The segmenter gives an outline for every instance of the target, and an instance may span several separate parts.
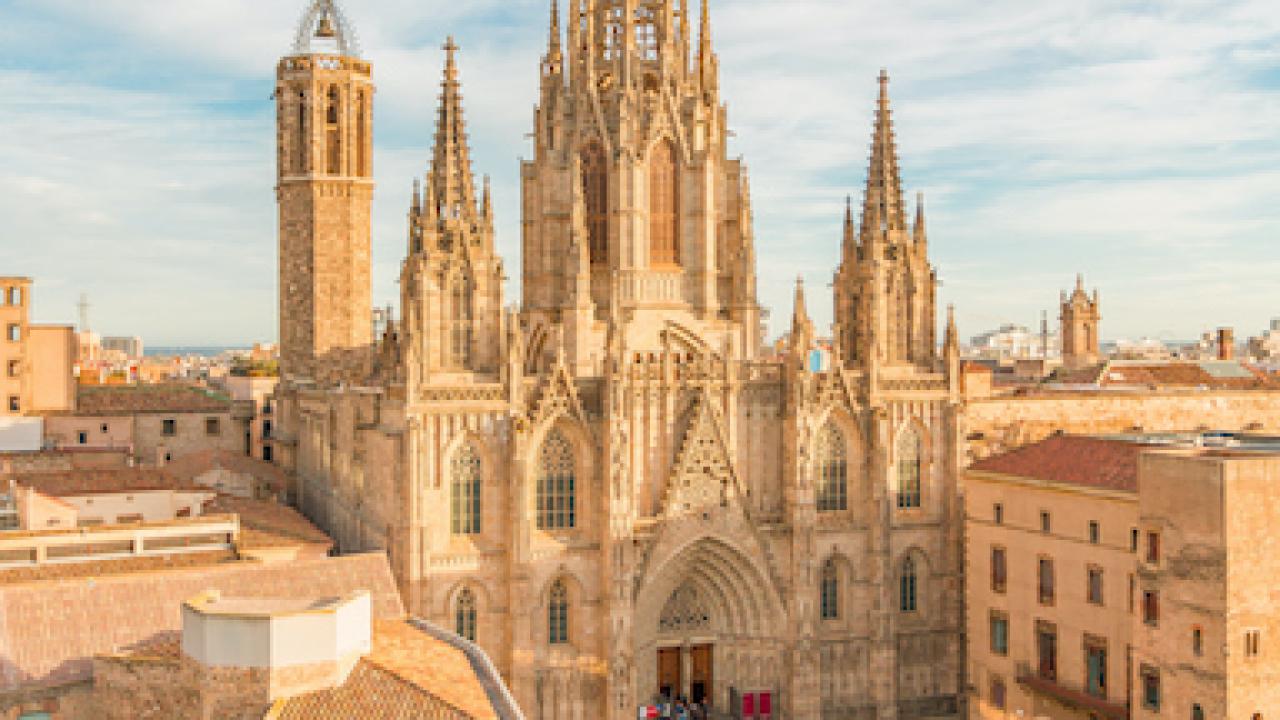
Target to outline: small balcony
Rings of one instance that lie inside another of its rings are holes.
[[[1067,707],[1096,714],[1102,720],[1126,720],[1129,716],[1127,705],[1113,702],[1092,695],[1081,689],[1066,686],[1056,679],[1051,679],[1036,672],[1029,664],[1021,663],[1017,667],[1017,682],[1029,690]]]

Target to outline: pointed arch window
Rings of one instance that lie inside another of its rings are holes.
[[[608,262],[607,234],[608,230],[608,175],[606,159],[603,149],[598,141],[593,141],[585,146],[581,154],[581,168],[586,218],[589,240],[590,256],[592,264],[604,264]]]
[[[455,603],[455,633],[473,643],[476,641],[477,617],[477,608],[475,595],[470,588],[463,588],[458,594]]]
[[[899,438],[897,453],[897,507],[904,509],[921,507],[922,498],[921,483],[921,440],[915,428],[910,427]]]
[[[576,483],[574,458],[570,442],[559,429],[552,429],[543,443],[539,456],[537,490],[537,524],[540,529],[569,529],[576,527]]]
[[[680,264],[680,253],[678,231],[678,193],[677,160],[674,146],[668,139],[658,143],[651,151],[649,181],[650,205],[650,264],[656,266]]]
[[[305,93],[299,91],[297,99],[297,108],[298,112],[295,164],[295,169],[298,174],[303,174],[307,172],[306,161],[308,143],[307,138],[307,106]]]
[[[451,475],[451,532],[456,535],[475,535],[481,533],[481,461],[472,444],[466,443],[457,450],[451,463],[450,471]]]
[[[550,644],[567,644],[569,640],[569,601],[567,589],[562,580],[557,580],[550,590],[548,602],[548,640]]]
[[[903,560],[900,577],[899,607],[901,612],[908,613],[915,613],[918,608],[918,581],[916,560],[909,556]]]
[[[356,109],[357,130],[356,135],[357,167],[356,174],[364,178],[371,174],[367,158],[367,113],[365,92],[361,90],[358,95],[358,103]]]
[[[330,86],[327,97],[326,122],[326,143],[327,173],[333,175],[340,174],[341,146],[339,119],[341,110],[338,86]]]
[[[471,282],[465,277],[458,277],[453,284],[450,301],[451,306],[449,343],[451,364],[458,368],[470,368],[472,356],[472,329],[473,323]]]
[[[649,6],[637,7],[634,26],[636,50],[642,60],[653,61],[658,60],[658,47],[656,13],[655,8]]]
[[[847,451],[844,436],[833,423],[828,423],[819,434],[815,448],[817,453],[816,502],[818,512],[831,512],[847,510],[848,505]]]
[[[839,572],[834,558],[829,558],[824,565],[821,576],[820,602],[822,619],[838,619],[840,615],[839,600]]]

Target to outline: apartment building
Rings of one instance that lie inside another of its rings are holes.
[[[1280,480],[1280,445],[1264,438],[1213,439],[1223,447],[1204,447],[1204,438],[1057,436],[973,464],[966,473],[966,574],[970,718],[1042,718],[1052,720],[1190,719],[1261,720],[1263,710],[1280,707],[1280,662],[1267,640],[1276,638],[1275,608],[1270,589],[1280,577],[1280,560],[1269,537],[1280,518],[1280,506],[1267,490]]]

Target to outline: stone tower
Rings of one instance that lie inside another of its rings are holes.
[[[1097,363],[1101,356],[1099,346],[1099,297],[1096,288],[1091,298],[1085,292],[1082,274],[1078,275],[1075,289],[1069,296],[1064,292],[1060,294],[1061,319],[1061,335],[1063,363],[1066,368],[1077,368]]]
[[[370,211],[372,196],[372,105],[374,89],[370,64],[359,58],[354,33],[334,0],[313,0],[302,18],[291,54],[278,62],[276,87],[278,164],[277,194],[279,209],[280,334],[282,374],[300,377],[313,375],[326,356],[340,350],[367,346],[371,342]]]
[[[852,202],[846,208],[842,258],[835,277],[835,316],[839,349],[847,366],[853,368],[912,365],[931,369],[937,361],[936,334],[936,273],[929,263],[922,194],[918,199],[914,227],[908,227],[889,101],[887,72],[882,72],[860,230],[855,228]]]
[[[497,373],[500,366],[503,265],[495,253],[493,211],[488,179],[484,183],[483,195],[477,200],[464,121],[456,55],[457,48],[451,37],[445,46],[446,58],[432,162],[424,190],[416,181],[409,216],[409,244],[401,275],[402,305],[401,342],[411,385],[457,379],[457,373]]]
[[[749,358],[757,353],[760,337],[748,179],[743,162],[727,157],[726,110],[719,98],[718,60],[712,46],[708,6],[703,1],[697,44],[693,43],[690,0],[591,0],[571,3],[566,32],[561,29],[557,3],[552,3],[549,44],[540,67],[540,98],[534,120],[534,158],[523,164],[523,309],[526,321],[563,337],[568,362],[578,371],[599,371],[604,355],[605,325],[615,303],[626,326],[622,333],[632,349],[661,350],[659,335],[673,323],[701,336],[717,350],[728,339]],[[533,365],[549,362],[556,352],[537,331],[528,346]]]

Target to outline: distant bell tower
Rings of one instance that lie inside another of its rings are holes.
[[[1100,359],[1099,326],[1100,319],[1099,298],[1096,288],[1091,298],[1085,291],[1083,277],[1078,275],[1075,289],[1069,297],[1065,292],[1060,296],[1061,314],[1061,336],[1063,363],[1067,368],[1077,368],[1097,363]]]
[[[279,61],[275,96],[277,107],[279,238],[279,292],[281,367],[283,375],[311,376],[319,359],[332,351],[368,345],[372,340],[370,212],[374,184],[372,180],[372,105],[374,90],[369,63],[360,59],[355,34],[335,0],[312,0],[303,15],[291,53]]]

